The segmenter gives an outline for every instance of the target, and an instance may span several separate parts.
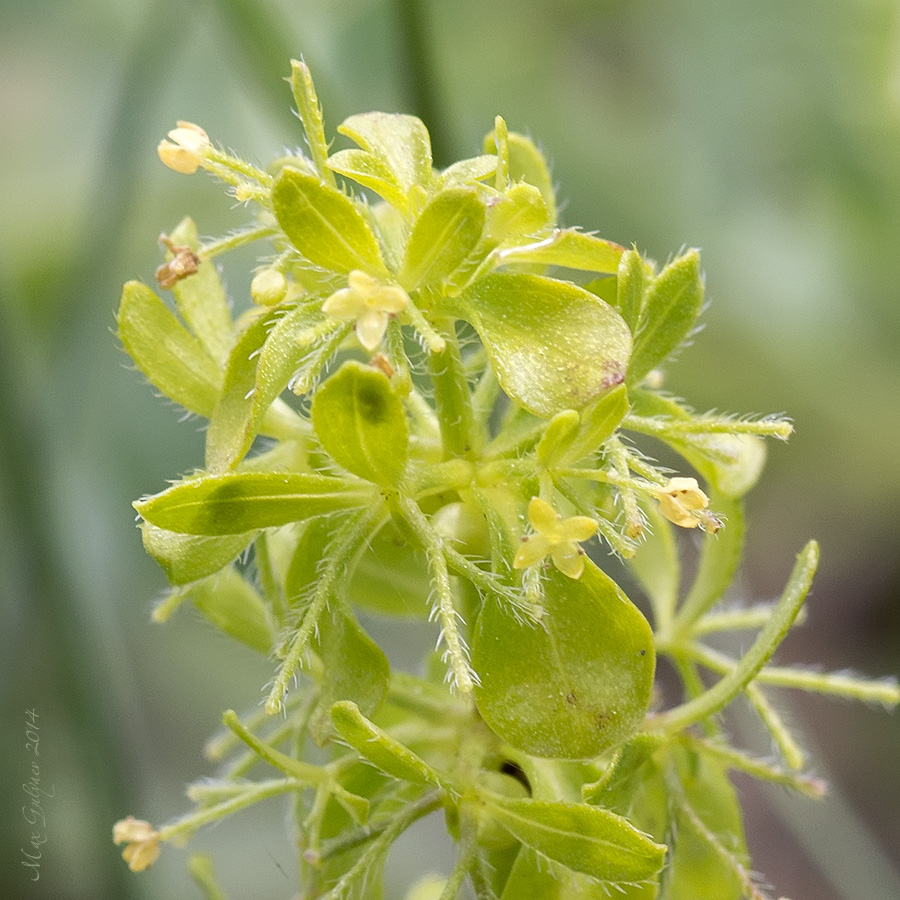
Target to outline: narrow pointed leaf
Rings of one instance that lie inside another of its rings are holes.
[[[628,372],[628,383],[637,385],[653,369],[662,363],[687,339],[695,324],[703,304],[703,285],[699,254],[695,249],[668,264],[652,282],[645,295],[642,313],[635,339],[632,357]]]
[[[653,877],[662,869],[667,847],[655,842],[634,827],[624,818],[606,810],[584,804],[556,803],[531,799],[516,799],[492,795],[485,799],[492,814],[521,842],[541,854],[571,869],[602,881],[625,882],[639,881]]]
[[[472,252],[481,238],[485,219],[484,207],[474,189],[458,188],[438,193],[418,217],[407,245],[406,258],[397,280],[409,291],[421,285],[434,284],[449,276]]]
[[[273,190],[273,209],[279,224],[288,238],[306,259],[315,265],[330,271],[346,274],[355,269],[364,270],[376,276],[386,274],[377,241],[363,214],[351,200],[338,190],[323,183],[315,176],[290,168],[285,168],[276,180]]]
[[[143,374],[158,390],[190,412],[209,417],[216,403],[222,380],[222,371],[197,339],[190,334],[163,302],[151,289],[139,282],[133,281],[125,284],[117,317],[119,336],[125,349]]]
[[[233,341],[234,325],[226,294],[214,262],[208,259],[201,259],[196,273],[187,278],[177,281],[172,288],[180,314],[189,329],[198,339],[212,358],[218,363],[224,365]],[[185,218],[169,236],[174,245],[188,245],[195,253],[201,247],[196,225],[191,218]]]
[[[448,308],[471,323],[481,337],[503,390],[520,405],[539,416],[549,417],[565,409],[579,409],[623,382],[631,347],[631,335],[618,313],[594,295],[572,284],[532,275],[518,274],[494,274],[481,279],[459,297],[447,302]]]
[[[542,240],[501,250],[496,254],[501,264],[520,263],[551,265],[592,272],[613,274],[617,272],[620,260],[625,248],[619,245],[590,234],[570,229],[557,229],[548,237]]]
[[[311,413],[314,428],[323,446],[336,462],[355,475],[378,484],[395,486],[405,470],[408,456],[408,426],[402,402],[393,390],[387,377],[381,371],[350,361],[321,386],[314,396]]]
[[[644,293],[644,263],[637,251],[633,250],[626,250],[621,257],[617,272],[617,289],[616,306],[632,333],[637,329],[643,307]]]
[[[544,615],[539,623],[524,622],[502,604],[486,601],[474,631],[472,663],[482,682],[475,690],[476,705],[488,725],[508,743],[532,755],[572,759],[592,757],[628,738],[641,724],[649,704],[655,666],[652,635],[646,620],[609,577],[589,561],[580,579],[574,580],[549,569],[544,586]]]
[[[331,717],[340,736],[362,756],[383,772],[401,780],[419,784],[432,784],[443,786],[445,781],[436,771],[417,755],[366,718],[354,702],[342,701],[331,707]]]
[[[442,188],[462,187],[482,181],[494,175],[497,168],[497,155],[482,155],[476,157],[460,160],[442,171]]]
[[[259,430],[262,409],[254,408],[257,376],[258,354],[277,318],[276,311],[271,311],[256,320],[241,336],[230,354],[221,393],[211,417],[206,439],[206,466],[212,472],[220,472],[234,467],[247,453]]]
[[[184,534],[215,536],[241,534],[252,530],[278,526],[341,510],[366,506],[372,501],[371,491],[348,485],[345,480],[316,474],[240,472],[190,479],[176,484],[164,492],[134,504],[135,509],[147,521],[160,528]]]
[[[536,449],[539,460],[547,467],[565,466],[578,461],[599,449],[600,445],[614,434],[619,424],[627,413],[629,408],[625,385],[619,385],[578,414],[571,410],[560,413],[552,420]]]

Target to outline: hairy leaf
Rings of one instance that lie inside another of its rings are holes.
[[[481,279],[459,297],[447,302],[448,308],[472,323],[482,340],[503,390],[526,410],[547,418],[565,409],[579,409],[623,382],[631,346],[631,337],[623,320],[609,305],[592,294],[574,285],[537,276],[521,274],[494,274]]]
[[[482,682],[475,690],[476,705],[489,726],[513,746],[533,755],[573,759],[592,757],[628,738],[642,721],[649,703],[655,664],[652,637],[648,623],[610,578],[589,561],[580,579],[571,580],[554,569],[548,571],[544,588],[545,615],[538,623],[520,621],[505,605],[487,600],[479,617],[473,638],[472,663]]]
[[[235,535],[258,529],[278,526],[341,510],[366,506],[372,499],[371,492],[362,487],[350,486],[343,479],[314,474],[298,473],[238,472],[190,479],[177,483],[163,492],[134,504],[135,509],[147,521],[160,528],[184,534],[201,535]]]
[[[321,386],[314,396],[311,413],[314,428],[324,448],[339,465],[362,478],[386,486],[395,486],[404,472],[408,457],[408,425],[402,403],[383,372],[352,361],[347,363]]]

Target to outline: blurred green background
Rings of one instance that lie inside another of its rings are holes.
[[[750,545],[740,591],[757,599],[776,595],[806,538],[819,537],[824,559],[810,602],[808,623],[781,650],[782,661],[855,668],[876,676],[896,673],[900,659],[900,381],[900,8],[895,0],[760,0],[750,3],[715,0],[200,0],[0,0],[0,676],[2,821],[0,895],[61,900],[200,897],[183,868],[186,852],[169,849],[149,873],[130,875],[109,840],[112,821],[129,813],[158,823],[186,808],[183,784],[211,770],[199,755],[223,708],[255,707],[270,667],[184,613],[166,627],[150,625],[149,612],[165,581],[141,547],[129,502],[202,461],[202,431],[153,395],[116,345],[113,314],[125,279],[151,280],[159,258],[155,237],[190,211],[204,234],[216,235],[244,220],[211,179],[179,177],[159,164],[154,147],[178,118],[199,122],[217,140],[260,162],[301,141],[287,86],[288,59],[302,54],[313,69],[329,132],[349,113],[373,109],[420,113],[433,131],[439,164],[476,152],[496,113],[537,140],[552,161],[567,224],[584,226],[664,260],[685,244],[702,248],[711,305],[702,331],[667,383],[699,409],[751,412],[788,411],[798,433],[787,446],[772,445],[767,475],[749,499]],[[778,697],[835,790],[822,806],[740,783],[756,867],[792,900],[889,900],[900,896],[900,717],[813,697]],[[288,897],[296,887],[282,810],[271,805],[201,834],[193,846],[213,849],[233,899]],[[25,709],[40,715],[40,769],[47,821],[39,881],[21,863],[31,835],[21,811],[33,756],[25,747]],[[440,872],[451,858],[436,826],[409,839],[389,865],[397,885],[427,859]],[[233,270],[228,284],[238,304],[247,292],[246,278]]]

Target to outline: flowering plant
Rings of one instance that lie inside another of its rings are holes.
[[[788,419],[700,415],[662,390],[662,367],[691,336],[704,301],[699,255],[692,249],[660,268],[633,250],[558,223],[548,165],[534,144],[497,118],[481,154],[436,171],[423,122],[407,115],[352,115],[337,130],[356,145],[331,152],[309,71],[294,61],[291,82],[309,147],[261,169],[218,149],[200,127],[182,121],[159,146],[160,159],[176,172],[210,171],[257,212],[249,228],[205,244],[188,218],[162,239],[167,254],[156,281],[174,297],[174,310],[142,282],[126,284],[117,318],[121,343],[151,384],[186,410],[209,420],[204,468],[136,504],[145,545],[173,585],[154,615],[161,621],[191,603],[218,627],[273,660],[273,676],[263,711],[223,715],[228,734],[210,745],[222,773],[188,790],[196,809],[158,830],[129,816],[114,828],[133,870],[149,867],[165,843],[275,794],[290,797],[301,850],[301,897],[330,899],[381,896],[381,869],[392,843],[421,817],[440,809],[460,852],[448,878],[412,887],[410,897],[456,898],[467,881],[479,900],[604,898],[611,883],[631,898],[730,900],[764,897],[750,873],[739,803],[728,776],[735,769],[816,797],[824,791],[767,695],[771,686],[787,686],[896,705],[898,685],[770,665],[772,652],[800,615],[819,557],[814,541],[801,550],[780,601],[770,605],[723,605],[744,545],[743,498],[761,475],[765,437],[788,438]],[[434,619],[442,653],[427,654],[417,675],[396,671],[359,622],[358,612]],[[214,263],[218,255],[251,242],[263,246],[248,309],[234,319]],[[730,743],[718,715],[743,694],[779,748],[778,762],[756,759]],[[638,606],[602,567],[594,537],[627,565]],[[657,656],[667,657],[681,682],[668,703],[654,689]],[[713,648],[715,635],[755,631],[749,650],[738,659]],[[220,895],[208,860],[195,858],[191,869],[212,898]],[[675,468],[654,462],[641,447],[646,436],[664,444]],[[304,753],[308,737],[325,750],[314,764]],[[684,590],[681,559],[698,556]],[[247,777],[259,762],[275,776]]]

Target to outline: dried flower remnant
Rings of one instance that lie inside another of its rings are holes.
[[[323,303],[322,311],[338,319],[356,319],[356,332],[360,342],[367,351],[372,352],[379,346],[387,329],[390,317],[406,309],[410,301],[406,291],[398,285],[387,284],[361,270],[352,270],[348,277],[348,287],[338,290]]]
[[[161,235],[159,240],[174,257],[158,267],[155,274],[155,279],[163,289],[171,289],[177,282],[194,274],[198,271],[200,259],[189,246],[177,246],[165,235]]]
[[[160,833],[147,822],[130,816],[125,819],[116,822],[113,828],[113,840],[115,844],[127,843],[122,855],[132,871],[137,872],[143,871],[155,862],[159,855],[160,851],[159,845]]]
[[[578,543],[589,539],[596,533],[598,526],[594,520],[585,516],[561,517],[550,504],[538,497],[532,497],[527,512],[528,520],[536,533],[524,538],[514,560],[514,568],[521,569],[534,565],[549,555],[557,568],[570,578],[578,579],[584,570],[584,552]]]

